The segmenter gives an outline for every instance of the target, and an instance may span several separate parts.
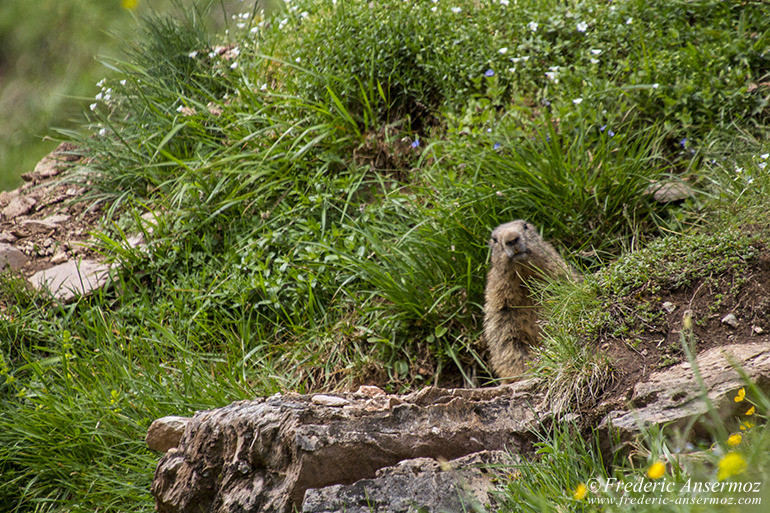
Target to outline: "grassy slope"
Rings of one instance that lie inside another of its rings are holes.
[[[191,17],[175,20],[160,17],[144,24],[119,76],[104,83],[101,99],[88,113],[90,136],[81,140],[95,158],[80,177],[94,183],[89,201],[106,201],[115,214],[102,244],[126,266],[120,287],[70,305],[53,305],[30,295],[9,279],[2,288],[6,310],[0,321],[1,374],[0,499],[20,511],[34,510],[152,509],[148,488],[156,457],[142,446],[142,435],[152,419],[284,390],[309,391],[377,382],[395,392],[430,384],[483,384],[492,382],[479,344],[487,233],[500,221],[526,216],[562,245],[575,264],[590,273],[667,232],[690,233],[689,225],[739,226],[746,216],[759,224],[770,184],[765,176],[767,97],[769,27],[760,2],[528,2],[508,6],[495,2],[338,2],[293,2],[274,18],[262,19],[255,9],[239,16],[227,36],[212,37]],[[592,448],[575,445],[557,449],[578,465],[548,460],[560,438],[555,434],[542,445],[548,467],[572,469],[536,475],[537,467],[524,467],[527,480],[511,480],[509,500],[582,508],[568,497],[576,483],[603,472],[629,472],[623,465],[604,471]],[[686,178],[704,193],[681,207],[662,207],[643,194],[650,181],[670,175]],[[120,236],[148,208],[159,216],[149,254],[123,249]],[[569,337],[601,299],[586,288],[561,318]],[[549,357],[556,369],[568,361],[582,377],[597,363],[565,341]],[[754,459],[768,444],[759,429],[745,455]],[[666,452],[649,442],[650,460]]]

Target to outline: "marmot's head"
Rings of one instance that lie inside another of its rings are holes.
[[[500,225],[494,229],[489,242],[492,252],[492,261],[498,261],[502,258],[510,262],[518,262],[526,260],[531,252],[529,242],[532,238],[538,236],[535,227],[529,223],[523,220],[517,220]]]

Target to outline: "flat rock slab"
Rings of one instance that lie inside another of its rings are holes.
[[[86,295],[99,288],[103,287],[109,282],[111,269],[109,265],[92,260],[85,260],[79,261],[71,260],[64,263],[36,273],[29,278],[30,283],[39,290],[47,289],[55,298],[65,301],[69,301],[80,295]]]
[[[178,447],[168,450],[158,463],[152,488],[158,512],[287,512],[301,508],[306,490],[334,485],[349,485],[362,479],[375,478],[378,470],[414,458],[441,458],[449,460],[484,450],[508,450],[516,453],[530,451],[535,438],[533,429],[542,418],[532,394],[535,385],[531,380],[497,388],[448,390],[431,388],[409,395],[368,397],[364,394],[340,394],[349,403],[332,406],[320,404],[309,396],[279,396],[235,403],[226,407],[198,413],[188,422]]]
[[[402,461],[396,466],[380,469],[374,478],[360,480],[351,485],[336,485],[320,489],[307,489],[302,507],[302,513],[369,513],[373,511],[380,513],[442,512],[487,511],[494,500],[491,493],[499,479],[503,479],[517,462],[510,453],[503,451],[483,451],[443,463],[431,458],[420,458]]]
[[[37,199],[19,195],[12,198],[7,206],[2,211],[3,218],[6,220],[13,219],[30,211],[37,203]]]
[[[601,428],[610,425],[626,437],[633,436],[648,426],[665,424],[683,427],[695,416],[701,416],[708,411],[703,392],[703,388],[699,383],[692,365],[686,362],[652,374],[646,381],[635,385],[630,403],[636,408],[624,411],[613,411],[602,420]],[[712,348],[698,355],[696,360],[708,397],[722,419],[743,412],[749,407],[734,401],[736,392],[747,384],[738,369],[751,381],[764,390],[770,389],[770,343],[753,343]]]

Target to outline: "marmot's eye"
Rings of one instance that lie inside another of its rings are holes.
[[[506,242],[506,245],[514,245],[518,243],[520,238],[518,236],[513,239]]]
[[[496,236],[492,236],[491,239],[493,242],[494,243],[498,243],[498,240]]]

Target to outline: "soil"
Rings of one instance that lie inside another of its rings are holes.
[[[652,373],[687,360],[683,345],[683,338],[694,344],[694,355],[714,347],[735,344],[770,342],[770,258],[764,248],[759,259],[748,262],[746,268],[698,280],[684,288],[659,291],[654,297],[643,295],[637,298],[640,304],[645,303],[662,314],[652,322],[640,318],[632,319],[635,325],[643,327],[637,332],[624,338],[600,334],[598,344],[611,358],[614,368],[615,381],[605,392],[600,400],[609,408],[626,405],[631,396],[635,384],[643,381]],[[614,317],[625,318],[635,315],[635,306],[617,304],[610,309]],[[683,328],[687,315],[691,318],[692,331]],[[730,313],[734,316],[734,321],[726,318]]]

